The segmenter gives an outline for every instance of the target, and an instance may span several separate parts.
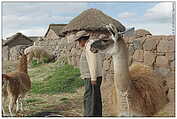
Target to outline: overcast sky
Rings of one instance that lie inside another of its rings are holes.
[[[3,38],[9,37],[17,32],[20,32],[28,36],[44,36],[47,30],[49,24],[66,24],[75,17],[79,15],[83,11],[90,8],[96,8],[102,11],[106,14],[120,21],[124,25],[128,28],[131,27],[135,27],[135,29],[145,29],[149,31],[155,35],[167,35],[172,34],[172,2],[105,2],[107,3],[101,2],[2,2],[2,18],[3,22],[2,26],[3,34]]]

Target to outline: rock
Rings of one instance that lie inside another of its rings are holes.
[[[159,67],[155,67],[154,71],[158,74],[157,75],[159,74],[164,77],[166,77],[170,72],[170,70],[166,68]]]
[[[151,39],[147,39],[144,44],[143,47],[143,49],[148,51],[155,50],[157,45],[158,41],[152,38]]]
[[[68,34],[66,38],[68,42],[73,42],[75,39],[75,35],[74,34],[70,34],[69,36]]]
[[[135,31],[135,37],[137,38],[142,37],[146,37],[148,35],[152,35],[150,32],[144,29],[139,29]]]
[[[129,57],[128,65],[130,66],[132,64],[133,58],[134,57],[130,56]]]
[[[108,71],[110,67],[110,64],[106,59],[103,64],[104,70]]]
[[[173,61],[170,63],[170,67],[173,72],[175,69],[175,61]]]
[[[169,66],[168,62],[168,58],[164,56],[157,56],[156,61],[156,66],[163,67],[168,67]]]
[[[128,50],[129,56],[133,56],[133,55],[135,51],[134,47],[131,43],[128,48]]]
[[[134,40],[133,43],[135,49],[141,50],[142,49],[142,45],[140,39],[138,40]]]
[[[175,53],[174,52],[172,53],[166,53],[166,55],[169,61],[173,61],[175,58]]]
[[[160,52],[174,52],[175,50],[175,45],[174,40],[161,40],[158,46],[157,47],[157,51]]]
[[[144,64],[149,66],[153,66],[154,60],[155,62],[156,55],[153,53],[149,51],[144,51]]]
[[[78,51],[77,50],[76,48],[72,48],[71,51],[71,53],[69,53],[73,56],[76,56]]]
[[[144,57],[143,52],[143,50],[136,50],[133,56],[133,59],[134,61],[143,62]]]
[[[168,84],[169,87],[173,89],[175,88],[175,73],[170,73],[170,76],[168,78],[167,76],[165,80],[167,80]]]
[[[157,52],[156,55],[159,56],[165,56],[165,53],[159,52]]]

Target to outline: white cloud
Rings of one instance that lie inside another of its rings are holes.
[[[23,3],[4,3],[3,6],[3,14],[6,15],[14,14],[19,15],[28,15],[26,16],[33,15],[31,16],[35,15],[48,14],[55,14],[61,15],[62,13],[67,14],[71,14],[76,13],[76,14],[86,9],[87,9],[87,3],[69,3],[65,2],[45,3],[37,3],[33,2],[31,3],[27,3],[21,2]]]
[[[41,34],[41,31],[43,31],[42,28],[44,29],[45,26],[45,32],[46,32],[47,29],[49,24],[56,23],[67,23],[73,18],[71,17],[55,16],[49,17],[51,16],[45,15],[38,17],[32,18],[34,17],[28,16],[24,16],[20,17],[13,15],[3,16],[3,38],[8,37],[11,35],[15,34],[17,32],[21,32],[26,34],[27,35],[42,35],[46,34],[43,32]]]
[[[13,35],[18,32],[20,32],[25,35],[28,36],[44,36],[46,32],[47,28],[48,27],[36,27],[34,28],[20,29],[11,29],[10,32],[5,32],[3,35],[3,39],[4,39]]]
[[[33,29],[28,29],[20,30],[18,31],[28,36],[44,36],[46,31],[46,29],[44,28],[31,28]]]
[[[129,17],[129,19],[121,19],[123,24],[127,27],[135,27],[135,29],[145,29],[149,31],[154,35],[168,35],[172,34],[172,18],[173,20],[172,13],[172,2],[161,2],[150,8],[145,11],[144,15],[138,15],[138,12],[136,15],[135,13],[136,17]],[[126,15],[128,16],[129,14],[127,13],[126,12],[125,17]]]
[[[134,29],[143,29],[147,30],[153,34],[154,35],[171,35],[172,33],[172,24],[170,23],[151,23],[153,22],[148,23],[140,22],[134,23],[128,22],[124,22],[124,25],[129,28],[134,27],[136,28]]]
[[[145,19],[148,20],[162,22],[169,22],[171,20],[172,16],[172,2],[161,2],[163,3],[159,3],[153,7],[147,10],[144,15]]]
[[[37,30],[37,28],[46,27],[46,31],[49,24],[51,24],[56,23],[54,24],[68,23],[73,17],[77,15],[82,11],[86,9],[87,9],[87,3],[64,3],[60,2],[52,3],[34,3],[36,2],[30,3],[23,3],[25,2],[19,3],[8,3],[4,2],[2,5],[3,12],[2,17],[3,15],[3,38],[4,38],[12,34],[12,35],[19,31],[23,31],[24,33],[32,35],[32,33],[31,29],[34,29],[35,32],[33,32],[34,36],[36,34],[41,34],[41,30]]]
[[[129,18],[135,16],[137,14],[130,12],[122,12],[124,13],[120,13],[118,16],[118,18],[123,19]]]

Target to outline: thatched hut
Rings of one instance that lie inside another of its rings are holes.
[[[69,33],[74,32],[80,31],[83,30],[94,32],[107,32],[107,30],[105,26],[107,24],[111,23],[115,25],[117,27],[118,31],[124,31],[125,29],[125,27],[118,21],[105,14],[101,11],[100,10],[91,8],[91,9],[86,10],[81,13],[80,15],[76,17],[72,20],[71,20],[69,24],[68,24],[62,29],[61,34],[66,35]]]
[[[19,49],[20,51],[23,47],[23,49],[29,46],[33,45],[33,43],[34,41],[29,38],[21,33],[15,33],[17,34],[10,36],[12,37],[7,38],[7,40],[3,40],[3,60],[16,60],[18,55],[19,55]]]
[[[66,24],[50,24],[46,33],[44,37],[50,39],[55,39],[60,37],[60,31],[62,30],[65,25],[66,27]]]

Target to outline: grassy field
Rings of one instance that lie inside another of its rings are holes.
[[[32,88],[31,92],[35,94],[50,94],[67,93],[75,93],[77,88],[82,86],[84,81],[80,80],[79,75],[80,77],[79,69],[75,68],[72,67],[74,66],[68,65],[66,64],[61,67],[55,68],[54,71],[50,72],[47,73],[48,74],[44,79],[40,80],[34,80],[32,83]],[[29,74],[35,76],[33,75],[37,72],[32,72]],[[43,70],[45,71],[47,70]],[[44,73],[46,74],[45,72]]]

